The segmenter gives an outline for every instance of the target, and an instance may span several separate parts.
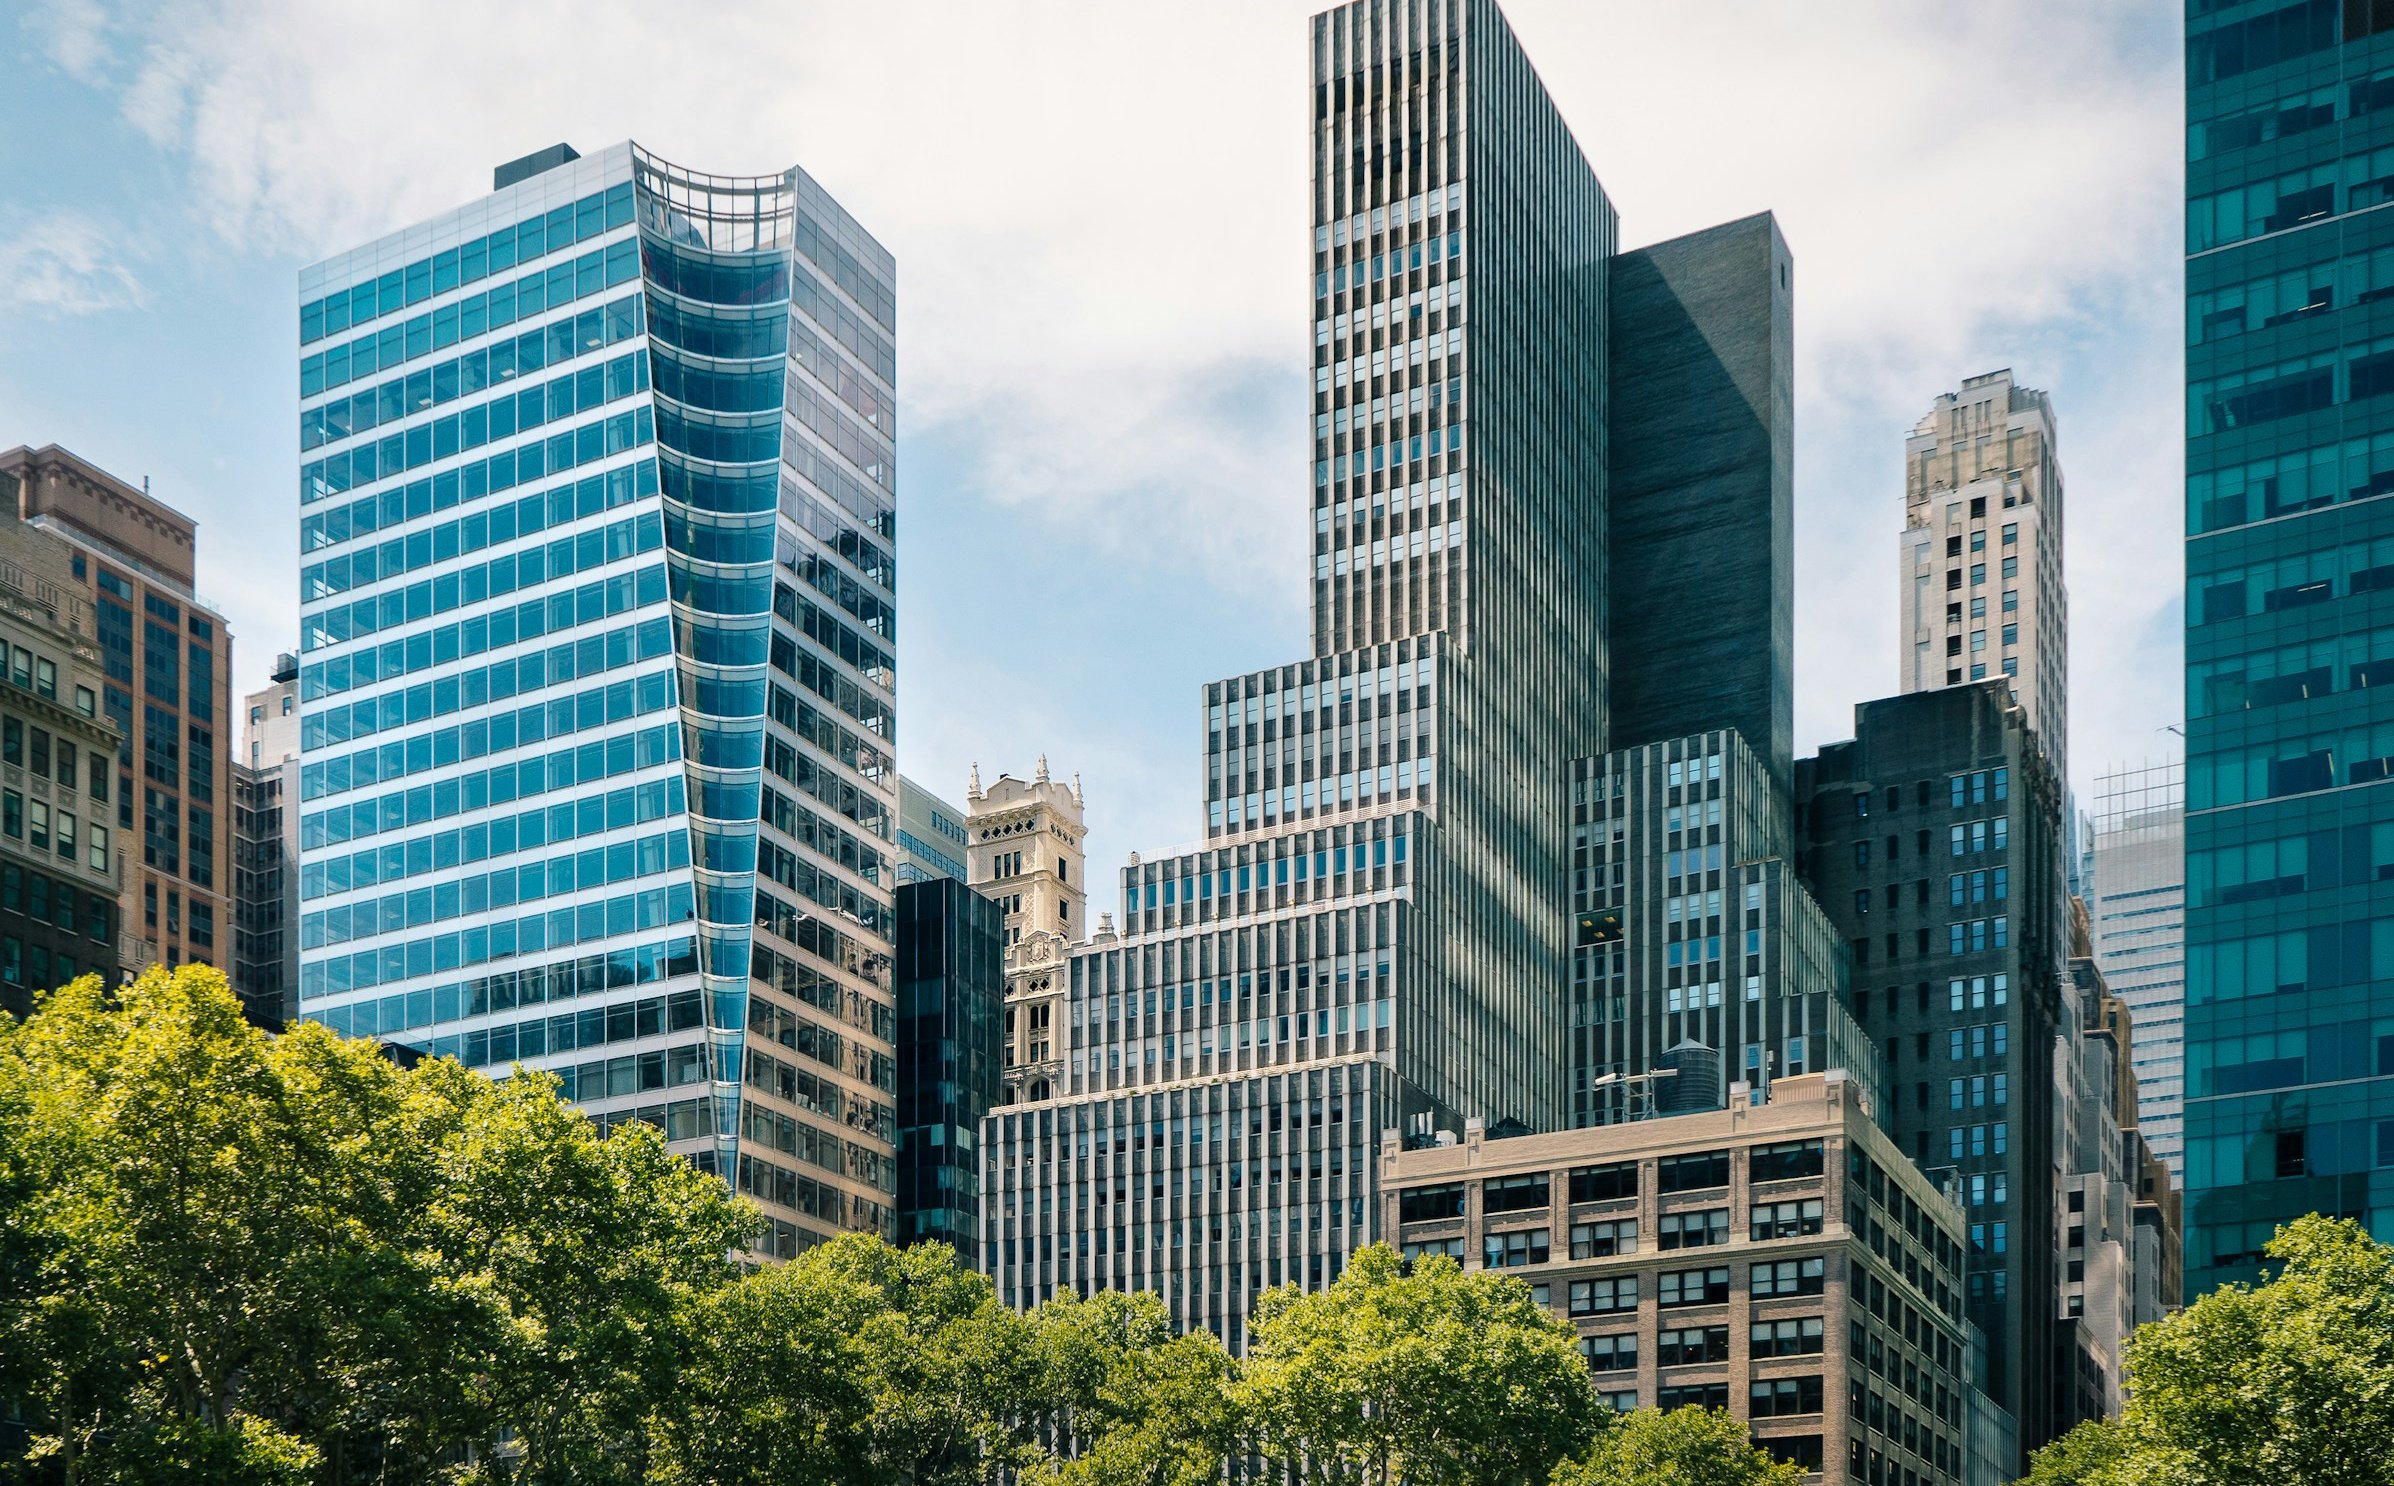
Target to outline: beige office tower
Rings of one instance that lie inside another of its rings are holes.
[[[93,631],[103,660],[98,711],[117,729],[118,747],[112,822],[123,846],[121,901],[123,932],[149,943],[156,959],[171,967],[194,961],[220,965],[231,946],[233,763],[232,638],[220,608],[197,594],[197,523],[138,487],[55,445],[0,452],[0,492],[24,526],[65,542],[70,580],[93,606]]]
[[[2063,779],[2066,774],[2067,614],[2063,559],[2063,488],[2052,405],[2045,392],[2017,385],[2009,368],[1967,378],[1956,393],[1941,394],[1906,443],[1906,519],[1901,548],[1902,693],[2008,676],[2044,751]]]
[[[1077,775],[1070,788],[1052,781],[1043,754],[1029,783],[1003,774],[985,791],[974,767],[966,806],[969,885],[998,903],[1003,911],[1004,1001],[1003,1103],[1051,1098],[1062,1069],[1061,1032],[1068,947],[1085,932],[1084,803]]]

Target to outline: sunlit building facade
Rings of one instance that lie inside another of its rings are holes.
[[[772,1224],[761,1248],[784,1256],[838,1230],[890,1231],[893,1135],[894,268],[890,256],[803,171],[738,178],[686,172],[625,143],[585,159],[562,146],[500,168],[492,196],[304,270],[301,279],[300,1009],[304,1016],[504,1073],[512,1064],[548,1070],[602,1123],[640,1118],[763,1206]]]
[[[2183,764],[2173,761],[2156,765],[2126,766],[2097,775],[2097,807],[2093,819],[2093,892],[2088,902],[2094,956],[2105,982],[2132,1014],[2133,1044],[2128,1053],[2136,1091],[2136,1126],[2153,1152],[2175,1172],[2182,1171],[2182,1124],[2184,1103],[2185,931],[2185,825]]]

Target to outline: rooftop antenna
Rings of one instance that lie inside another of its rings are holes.
[[[1590,1081],[1589,1088],[1594,1089],[1622,1086],[1623,1092],[1622,1122],[1633,1122],[1656,1117],[1658,1110],[1658,1081],[1679,1076],[1676,1068],[1659,1068],[1636,1074],[1607,1073]],[[1642,1103],[1644,1113],[1639,1112]]]

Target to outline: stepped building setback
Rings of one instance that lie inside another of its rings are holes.
[[[1212,1328],[1238,1349],[1253,1297],[1275,1283],[1328,1284],[1356,1246],[1387,1236],[1377,1154],[1383,1130],[1416,1144],[1464,1128],[1552,1130],[1620,1108],[1609,1091],[1685,1040],[1710,1053],[1682,1087],[1717,1109],[1754,1042],[1777,1072],[1871,1059],[1841,1008],[1834,949],[1785,865],[1745,859],[1789,838],[1792,260],[1767,215],[1623,255],[1614,208],[1491,0],[1359,0],[1315,16],[1311,30],[1314,458],[1310,469],[1312,653],[1203,687],[1204,839],[1194,849],[1132,859],[1120,875],[1121,912],[1057,967],[1045,1093],[1031,1087],[985,1122],[981,1262],[1009,1304],[1108,1287],[1156,1290],[1182,1325]],[[1634,776],[1654,887],[1695,905],[1695,933],[1635,973],[1638,996],[1679,992],[1680,1009],[1597,1032],[1585,1020],[1626,1001],[1632,973],[1601,955],[1613,902],[1589,876],[1596,801]],[[1660,627],[1647,588],[1700,561],[1735,567],[1714,611]],[[1704,530],[1684,519],[1687,502],[1711,503]],[[1741,860],[1712,859],[1733,827]]]

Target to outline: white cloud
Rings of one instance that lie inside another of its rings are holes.
[[[630,135],[671,158],[723,171],[772,170],[797,159],[899,254],[903,393],[910,426],[969,423],[985,449],[984,493],[1136,562],[1208,568],[1233,589],[1270,590],[1237,537],[1305,476],[1301,422],[1293,398],[1279,399],[1261,442],[1251,391],[1278,378],[1292,389],[1303,347],[1303,150],[1284,147],[1300,118],[1268,120],[1232,101],[1294,76],[1303,12],[1287,7],[1271,47],[1258,49],[1251,15],[1196,16],[1172,26],[1142,8],[1010,7],[674,10],[642,3],[329,7],[288,0],[224,6],[187,1],[152,13],[139,54],[118,80],[125,116],[163,148],[188,154],[200,216],[228,239],[305,253],[341,247],[467,199],[496,160],[564,137],[590,148]],[[1299,554],[1293,522],[1287,532],[1266,571],[1285,572]]]
[[[1934,397],[1969,375],[2004,366],[2055,396],[2067,485],[2074,680],[2071,759],[2081,782],[2102,762],[2152,749],[2157,725],[2177,719],[2180,421],[2177,244],[2181,102],[2175,15],[2159,7],[2090,6],[2068,0],[1957,8],[1867,0],[1827,8],[1749,0],[1731,5],[1515,5],[1516,27],[1623,214],[1625,243],[1650,242],[1755,210],[1775,210],[1796,258],[1799,747],[1851,735],[1851,705],[1896,687],[1895,539],[1902,520],[1901,440]]]
[[[108,15],[98,0],[42,0],[28,13],[28,25],[39,38],[43,52],[67,74],[86,81],[97,78],[110,54]]]
[[[173,0],[48,29],[55,60],[116,90],[127,118],[190,166],[197,218],[252,249],[319,253],[443,210],[479,191],[493,162],[564,138],[592,148],[629,135],[675,160],[729,172],[805,164],[898,254],[905,434],[975,451],[957,478],[1018,519],[1011,564],[1044,563],[1050,582],[1119,587],[1125,614],[1169,594],[1190,626],[1228,605],[1266,614],[1301,648],[1304,478],[1306,2],[1290,0],[1193,7],[1068,3],[660,7],[646,0],[326,6],[305,0]],[[2056,394],[2069,481],[2081,775],[2174,716],[2177,466],[2175,255],[2178,137],[2175,19],[2165,9],[2029,0],[1998,6],[1515,0],[1513,21],[1623,214],[1626,241],[1643,243],[1764,208],[1777,210],[1799,265],[1799,739],[1843,736],[1850,703],[1891,688],[1901,436],[1937,392],[1997,364]],[[967,762],[1077,749],[1121,760],[1163,752],[1166,780],[1189,778],[1181,718],[1110,718],[1092,707],[1069,738],[1052,709],[910,729],[908,763],[951,785]],[[1173,663],[1171,640],[1129,624],[1085,636],[1101,670]],[[1094,805],[1145,798],[1147,779],[1124,764],[1120,779],[1090,778]],[[1187,818],[1179,795],[1136,816]]]
[[[0,306],[45,315],[81,315],[141,306],[149,296],[123,254],[124,233],[77,212],[46,210],[25,213],[25,225],[12,235],[0,238]]]

